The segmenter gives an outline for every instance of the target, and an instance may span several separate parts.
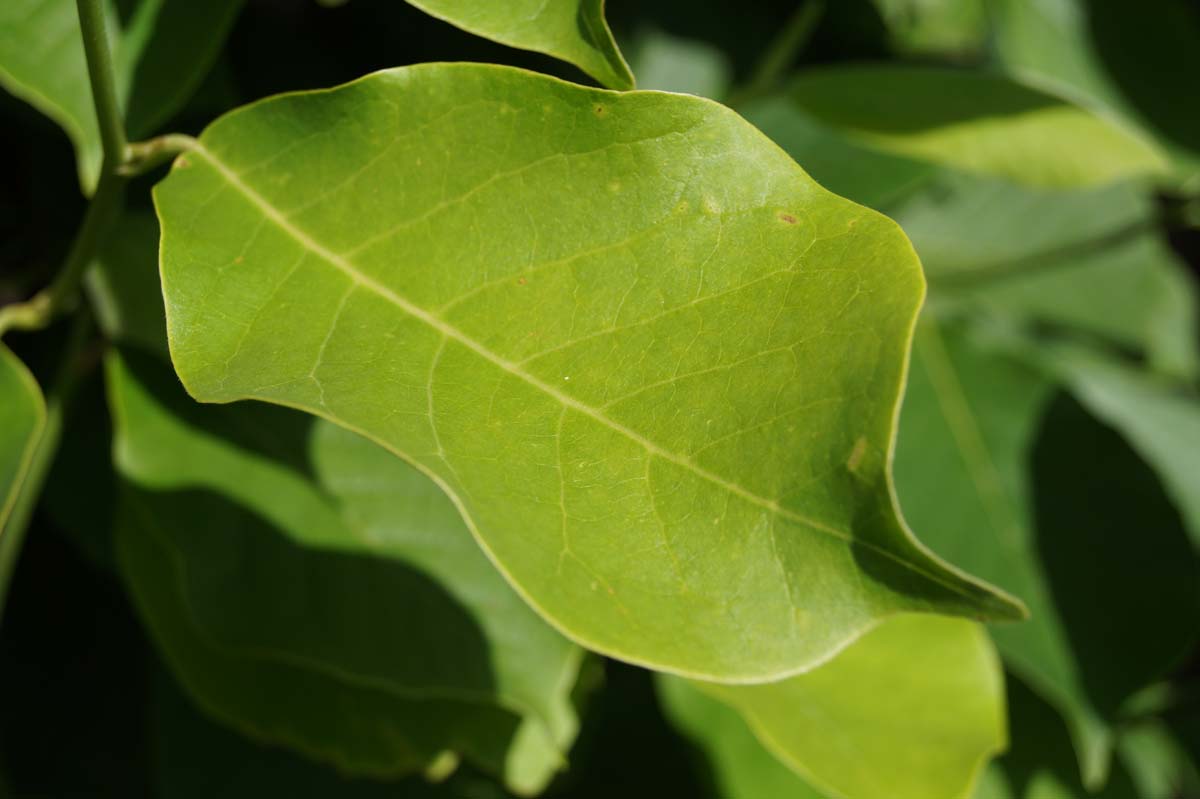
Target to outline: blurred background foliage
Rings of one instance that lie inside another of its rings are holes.
[[[1032,621],[991,631],[1006,665],[1010,747],[981,777],[975,799],[1200,798],[1200,579],[1200,365],[1196,289],[1200,274],[1200,121],[1194,96],[1200,69],[1200,8],[1188,0],[666,0],[609,0],[607,16],[642,88],[695,93],[733,105],[826,187],[897,219],[923,259],[929,286],[902,417],[895,469],[904,514],[924,541],[950,560],[1026,599]],[[506,789],[468,763],[440,780],[363,781],[241,735],[197,710],[146,636],[118,574],[112,534],[117,477],[108,455],[112,437],[98,349],[85,358],[63,441],[12,586],[0,642],[0,796],[319,796],[504,797]],[[761,747],[738,716],[714,700],[639,669],[588,656],[573,698],[582,725],[565,769],[546,790],[550,797],[675,796],[751,799],[821,796]],[[195,133],[218,113],[276,92],[332,86],[376,69],[427,61],[462,60],[508,63],[588,83],[570,65],[473,37],[396,0],[246,0],[202,82],[164,128]],[[72,144],[53,123],[10,95],[0,93],[0,304],[26,297],[49,280],[83,211]],[[101,268],[89,280],[102,328],[136,348],[162,351],[156,302],[104,302],[155,286],[119,284],[131,270]],[[153,268],[156,232],[148,205],[150,175],[130,194],[131,209],[104,260]],[[65,323],[46,336],[12,336],[12,347],[41,375],[49,374],[68,334]]]

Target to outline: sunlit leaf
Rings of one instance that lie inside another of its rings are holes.
[[[534,615],[489,565],[447,500],[427,479],[373,444],[347,431],[284,409],[253,406],[202,408],[185,397],[165,367],[145,357],[111,360],[109,374],[117,427],[116,459],[124,476],[139,485],[129,491],[119,537],[122,561],[147,620],[178,674],[202,704],[231,723],[361,772],[386,775],[424,766],[443,749],[458,750],[505,776],[515,789],[536,790],[553,774],[576,730],[569,697],[581,654]],[[279,693],[244,705],[242,692],[278,671]],[[155,550],[170,567],[166,578],[145,573],[143,565]],[[436,724],[422,720],[429,712],[446,715]]]
[[[774,684],[743,686],[692,683],[696,688],[737,708],[764,746],[829,796],[850,799],[954,799],[968,794],[983,764],[1007,744],[1002,671],[984,628],[966,621],[929,616],[904,616],[887,621],[815,670]],[[710,727],[711,749],[724,755],[715,765],[733,780],[763,779],[784,788],[782,778],[761,763],[756,754],[732,763],[728,747],[739,740],[734,732]],[[725,793],[721,795],[769,799],[813,794],[802,782],[787,793]],[[703,741],[707,733],[692,726],[692,736]],[[711,722],[731,724],[717,715]]]
[[[633,89],[634,78],[620,52],[604,17],[604,0],[506,0],[502,2],[480,2],[476,0],[407,0],[413,5],[470,32],[514,47],[545,53],[573,64],[605,86],[615,89]]]
[[[602,92],[498,66],[428,65],[378,73],[334,91],[280,97],[231,114],[210,127],[154,192],[163,226],[162,266],[173,361],[190,394],[210,403],[255,398],[302,408],[370,436],[437,479],[499,567],[530,602],[578,643],[633,662],[712,679],[766,679],[812,667],[886,615],[910,609],[995,618],[1019,618],[1018,605],[929,556],[896,515],[888,472],[895,408],[923,281],[908,241],[889,220],[823,191],[741,118],[711,102],[680,95]]]
[[[123,13],[118,14],[117,3],[105,2],[118,93],[125,109],[128,132],[134,139],[147,136],[179,109],[204,76],[243,0],[139,0],[121,4]],[[75,0],[6,0],[0,7],[0,86],[27,101],[60,124],[75,146],[81,183],[89,194],[96,182],[101,159],[101,145],[82,42]]]
[[[996,75],[970,71],[896,65],[856,65],[813,69],[802,73],[790,85],[785,96],[806,113],[842,131],[856,141],[886,151],[1034,186],[1061,188],[1091,186],[1133,176],[1158,173],[1167,169],[1163,156],[1143,139],[1096,115],[1053,96]]]
[[[1191,104],[1182,99],[1194,93],[1194,76],[1200,73],[1200,10],[1192,0],[1148,0],[1136,4],[1099,0],[991,0],[995,45],[1006,68],[1019,76],[1115,118],[1153,138],[1170,154],[1176,170],[1183,179],[1200,175],[1200,133]]]

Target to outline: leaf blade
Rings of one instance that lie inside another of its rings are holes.
[[[920,284],[916,260],[894,225],[821,191],[731,112],[697,98],[589,90],[506,68],[430,64],[371,76],[331,93],[280,98],[234,113],[213,125],[155,193],[164,232],[163,269],[173,360],[189,392],[206,402],[256,398],[304,409],[372,437],[437,480],[510,581],[550,621],[585,646],[639,663],[717,679],[764,679],[806,668],[869,627],[875,618],[903,608],[1015,616],[1016,606],[928,556],[894,514],[884,458]],[[732,145],[748,148],[735,183],[709,172],[682,197],[673,179],[626,170],[608,174],[608,158],[675,156],[666,175],[693,173]],[[273,125],[314,124],[346,100],[367,108],[344,134],[283,152]],[[779,448],[782,470],[746,466],[739,448],[773,435],[794,438],[827,435],[794,462]],[[483,157],[456,160],[451,195],[420,182],[430,139]],[[634,246],[639,258],[670,257],[680,270],[652,276],[646,296],[604,275],[633,266],[623,248]],[[871,332],[847,345],[868,350],[849,374],[826,373],[823,345],[860,321]],[[763,293],[807,298],[817,341],[806,336],[797,312],[776,299],[775,314],[735,318]],[[667,342],[644,368],[622,376],[605,363],[613,346],[645,350],[648,331]],[[826,624],[813,609],[797,613],[796,597],[828,606],[809,579],[814,560],[837,565],[821,573],[841,598]],[[234,299],[219,273],[245,264],[237,293],[259,309],[231,326],[213,306]],[[852,234],[867,243],[861,267],[796,273],[798,257],[839,261]],[[710,407],[712,358],[722,381],[741,373],[759,384]],[[694,421],[655,418],[654,405],[683,390],[696,406]],[[723,610],[724,596],[766,578],[779,587],[773,597]],[[861,302],[880,249],[900,263],[878,286],[878,305]],[[809,458],[840,461],[833,484],[810,487],[793,471],[815,469]],[[725,529],[753,531],[751,539],[730,542],[741,563],[704,550]],[[736,348],[697,325],[698,309],[740,332]],[[585,315],[565,300],[583,266],[591,307]],[[357,183],[392,185],[398,178],[413,190],[396,196],[372,191],[367,211]],[[815,366],[804,386],[787,366],[792,345]],[[446,270],[397,272],[399,264],[423,254]],[[713,529],[704,541],[687,541],[698,506]],[[769,241],[748,261],[737,261],[738,243]],[[302,162],[310,189],[281,188]],[[750,638],[751,652],[726,646],[746,638],[746,625],[775,633]],[[511,198],[535,180],[538,208]],[[403,97],[407,128],[395,133],[394,97]],[[706,411],[722,434],[696,433]],[[843,414],[860,415],[853,433],[837,425]],[[549,256],[528,261],[528,236]],[[774,419],[775,391],[793,406]],[[586,180],[564,180],[563,166],[583,171]],[[195,214],[217,234],[196,236]],[[742,412],[757,416],[760,424],[737,427]],[[695,240],[678,236],[679,225],[699,230]],[[878,397],[859,397],[865,383],[878,387]],[[501,152],[488,147],[492,136],[509,143]],[[656,208],[631,207],[623,192]],[[214,268],[187,266],[197,255]],[[761,186],[780,186],[764,200]],[[488,259],[473,252],[486,241]]]

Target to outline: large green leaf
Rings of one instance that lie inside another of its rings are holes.
[[[896,466],[897,485],[905,514],[926,531],[939,553],[996,581],[1028,602],[1032,618],[1026,624],[994,628],[992,634],[1006,662],[1066,716],[1078,750],[1085,781],[1092,787],[1102,784],[1112,744],[1111,724],[1130,695],[1160,675],[1195,640],[1198,595],[1197,564],[1177,514],[1150,471],[1115,433],[1097,424],[1077,406],[1055,393],[1054,381],[952,328],[944,332],[930,319],[922,324],[903,410]]]
[[[576,730],[569,697],[581,653],[538,619],[491,568],[447,499],[425,478],[373,444],[352,433],[288,410],[256,406],[205,408],[192,404],[161,364],[133,355],[110,361],[109,375],[117,430],[116,456],[123,475],[138,484],[120,539],[135,591],[156,595],[167,588],[146,588],[137,553],[159,548],[176,567],[170,601],[181,606],[174,618],[146,600],[142,608],[177,671],[202,702],[233,722],[368,772],[388,771],[384,750],[338,728],[325,733],[308,727],[305,713],[319,714],[328,698],[314,698],[311,708],[283,708],[270,717],[262,706],[241,707],[233,698],[254,672],[295,672],[282,683],[324,685],[328,694],[351,693],[347,724],[359,714],[394,728],[389,735],[420,750],[461,747],[495,769],[498,742],[517,736],[505,773],[513,787],[536,790],[551,776]],[[419,717],[446,702],[448,724],[425,729]],[[360,707],[372,693],[391,696],[378,711]]]
[[[1132,176],[1165,171],[1166,160],[1144,140],[1090,112],[1006,78],[984,73],[927,67],[858,65],[815,69],[802,73],[791,84],[785,96],[807,113],[870,146],[903,155],[1036,186],[1058,188],[1092,186]]]
[[[898,617],[880,625],[820,668],[777,683],[749,686],[692,684],[740,711],[763,745],[829,795],[841,799],[953,799],[967,795],[984,763],[1007,745],[1002,676],[998,660],[983,627],[963,620],[914,615]],[[711,746],[721,750],[731,744],[725,732]],[[733,765],[736,770],[753,768],[753,758]],[[781,778],[768,772],[758,776],[779,785]],[[736,794],[767,799],[771,794]]]
[[[105,1],[119,97],[126,111],[128,132],[137,139],[148,135],[180,108],[205,74],[243,0],[141,0],[120,4]],[[0,7],[0,85],[54,119],[67,133],[76,148],[81,183],[89,194],[97,179],[101,160],[101,146],[77,14],[75,0],[6,0]]]
[[[477,0],[408,0],[412,5],[472,33],[515,47],[544,53],[573,64],[605,86],[625,91],[634,87],[634,77],[619,50],[604,16],[604,0],[506,0],[502,2],[481,2]]]
[[[1192,0],[1145,0],[1136,4],[1098,0],[990,0],[996,45],[1003,65],[1015,74],[1118,119],[1154,138],[1170,155],[1182,178],[1200,176],[1200,131],[1190,104],[1179,99],[1194,93],[1194,76],[1200,73],[1200,11]]]
[[[595,91],[505,67],[427,64],[373,75],[333,91],[277,97],[214,122],[154,192],[163,228],[162,266],[172,358],[191,395],[210,403],[255,398],[302,408],[364,433],[433,476],[454,501],[491,557],[528,600],[566,633],[590,648],[641,664],[713,679],[762,680],[810,668],[892,612],[921,609],[995,618],[1019,617],[1018,605],[929,556],[895,513],[888,468],[895,410],[923,282],[912,250],[893,222],[823,191],[741,118],[716,104],[688,96]]]
[[[22,362],[6,347],[0,344],[0,538],[4,535],[5,527],[29,468],[46,416],[45,404],[39,386]]]

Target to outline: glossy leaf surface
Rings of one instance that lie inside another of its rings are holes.
[[[476,0],[407,0],[413,5],[433,15],[475,34],[515,47],[544,53],[573,64],[608,88],[622,90],[634,88],[634,77],[620,52],[604,17],[604,0],[506,0],[502,2],[480,2]]]
[[[243,0],[139,0],[124,4],[119,14],[116,2],[106,2],[108,30],[114,58],[117,89],[125,110],[128,132],[134,139],[145,137],[179,109],[204,76]],[[27,101],[58,123],[67,133],[75,147],[82,185],[89,194],[97,179],[101,160],[101,146],[78,19],[75,0],[6,0],[0,7],[0,86]]]
[[[552,774],[576,729],[568,699],[581,654],[534,615],[486,562],[447,499],[429,481],[375,445],[347,431],[284,409],[253,406],[202,409],[185,397],[164,367],[143,356],[111,361],[109,375],[117,423],[117,461],[122,473],[140,487],[130,491],[120,540],[124,564],[152,627],[176,669],[201,702],[236,724],[367,773],[387,773],[386,747],[411,747],[417,760],[442,749],[461,749],[527,791],[539,787]],[[288,705],[239,704],[238,693],[276,671],[283,692],[306,684],[322,695],[296,695]],[[149,577],[139,566],[156,549],[175,567],[169,579]],[[392,741],[368,743],[352,725],[361,714],[387,730]],[[430,725],[420,720],[423,713],[445,713],[446,720]],[[372,695],[389,698],[377,707],[367,707]],[[157,600],[179,608],[162,612]],[[326,713],[329,729],[316,727]]]
[[[764,745],[829,796],[847,799],[873,799],[884,795],[896,799],[951,799],[967,795],[984,763],[1007,744],[1002,671],[984,628],[966,621],[929,616],[901,616],[880,625],[827,663],[810,672],[771,685],[737,686],[694,683],[700,690],[729,704],[741,713]]]
[[[1062,188],[1098,185],[1126,177],[1163,172],[1167,166],[1163,156],[1142,139],[1088,111],[1003,77],[970,71],[891,65],[831,67],[809,70],[796,78],[785,93],[790,103],[861,142],[885,151],[1037,186]]]
[[[809,668],[892,612],[930,610],[996,618],[1020,616],[1013,602],[929,556],[896,516],[888,471],[894,413],[922,283],[918,264],[901,232],[886,219],[825,192],[736,114],[698,98],[650,93],[612,94],[505,68],[470,65],[429,65],[379,73],[330,92],[278,97],[227,116],[209,128],[154,192],[163,228],[162,265],[172,359],[190,394],[211,403],[253,398],[303,408],[370,436],[437,479],[493,559],[529,602],[582,645],[635,662],[713,680],[763,680]]]

